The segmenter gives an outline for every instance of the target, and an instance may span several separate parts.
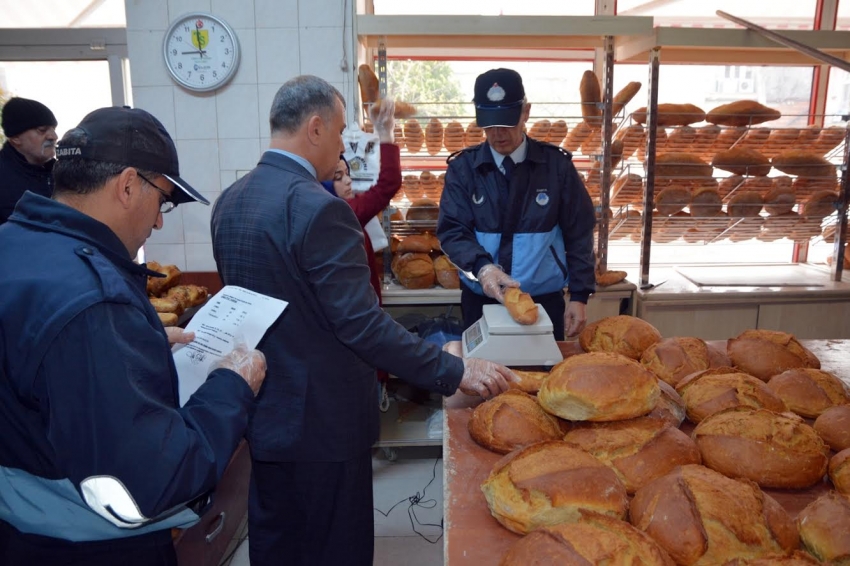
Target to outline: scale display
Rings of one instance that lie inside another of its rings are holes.
[[[483,305],[483,316],[465,331],[462,336],[463,353],[464,357],[475,357],[489,360],[509,366],[551,366],[561,361],[563,357],[554,339],[551,320],[543,308],[539,305],[539,317],[537,323],[530,325],[520,325],[512,319],[503,305]]]

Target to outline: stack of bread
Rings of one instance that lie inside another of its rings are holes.
[[[573,355],[546,372],[517,371],[521,379],[516,389],[478,405],[469,422],[470,435],[481,446],[506,456],[497,463],[481,487],[493,518],[511,531],[526,535],[507,550],[502,565],[596,561],[603,546],[609,563],[696,564],[734,564],[795,565],[844,560],[850,555],[850,391],[838,376],[820,368],[820,361],[791,334],[751,329],[728,341],[724,350],[693,337],[663,338],[653,326],[635,317],[616,316],[591,323],[578,338],[584,354]],[[763,489],[819,490],[827,474],[834,489],[807,507],[797,520]],[[679,430],[685,416],[691,424]]]
[[[149,270],[161,273],[164,277],[148,276],[147,281],[147,291],[149,299],[164,326],[176,326],[180,316],[188,309],[203,304],[208,299],[208,290],[204,287],[191,284],[181,285],[182,272],[174,265],[162,265],[154,261],[149,261],[146,265]]]
[[[396,244],[392,247],[393,257],[391,269],[397,281],[404,287],[411,289],[423,289],[432,288],[435,284],[448,289],[457,289],[461,286],[457,269],[442,252],[439,240],[432,234],[426,231],[419,234],[411,234],[399,240],[395,240]],[[415,209],[411,208],[407,213],[408,219]],[[421,218],[420,214],[414,214],[414,219]],[[431,207],[423,206],[424,210],[431,210]]]

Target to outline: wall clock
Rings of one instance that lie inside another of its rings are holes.
[[[216,90],[232,79],[238,67],[240,55],[238,41],[233,29],[221,19],[207,13],[193,12],[184,15],[176,19],[166,32],[163,45],[165,64],[173,79],[187,89],[199,92]]]

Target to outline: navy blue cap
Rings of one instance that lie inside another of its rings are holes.
[[[525,93],[521,77],[515,70],[500,68],[490,70],[480,75],[476,79],[474,90],[474,100],[476,115],[476,121],[479,127],[485,128],[498,126],[505,127],[513,127],[519,123],[525,100]]]

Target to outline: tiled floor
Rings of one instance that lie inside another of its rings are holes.
[[[441,447],[408,448],[397,449],[398,460],[391,462],[387,460],[382,450],[376,450],[373,456],[374,507],[380,511],[375,511],[375,566],[441,566],[443,562],[442,520],[443,516]],[[229,562],[225,562],[221,566],[249,566],[247,539],[238,546]],[[247,526],[234,543],[247,536]]]

